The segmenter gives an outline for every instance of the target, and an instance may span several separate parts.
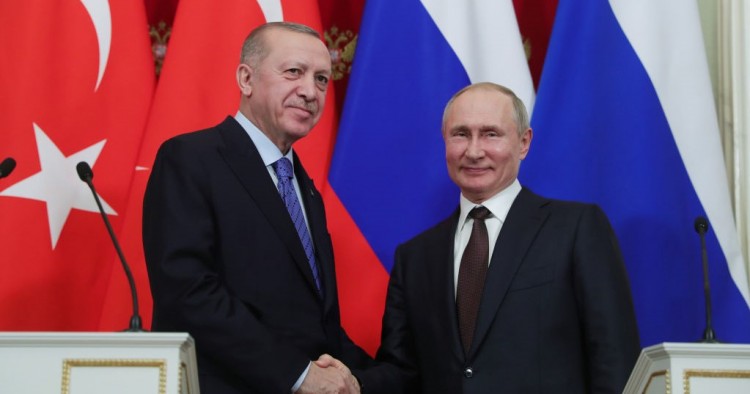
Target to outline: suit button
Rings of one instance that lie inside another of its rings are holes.
[[[472,378],[473,376],[473,371],[471,367],[469,367],[464,370],[464,376],[467,378]]]

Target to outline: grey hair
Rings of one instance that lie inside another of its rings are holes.
[[[470,90],[477,89],[492,90],[497,91],[511,98],[513,106],[513,116],[517,129],[518,135],[522,136],[525,131],[530,128],[530,122],[528,113],[522,100],[510,89],[504,86],[490,82],[480,82],[464,87],[453,95],[446,105],[443,113],[442,126],[443,132],[445,128],[447,113],[450,107],[456,99],[457,97]]]
[[[264,37],[266,32],[272,29],[278,29],[310,35],[320,40],[320,34],[310,27],[302,24],[289,22],[271,22],[259,26],[250,33],[243,42],[240,59],[240,63],[244,63],[249,65],[254,68],[268,53],[268,48],[265,42]]]

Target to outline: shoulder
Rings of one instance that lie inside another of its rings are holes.
[[[508,215],[507,221],[512,222],[523,221],[535,218],[542,221],[544,225],[573,232],[588,231],[608,233],[612,232],[612,226],[604,210],[598,205],[594,203],[544,197],[536,194],[524,187],[514,203]]]
[[[551,198],[542,196],[535,193],[526,187],[524,187],[514,203],[514,206],[533,206],[557,215],[573,216],[573,217],[593,215],[604,215],[603,211],[597,204],[588,202]]]
[[[174,136],[164,141],[160,146],[157,154],[157,158],[166,156],[169,157],[191,157],[198,160],[208,154],[215,154],[219,149],[228,148],[233,150],[248,149],[252,144],[251,140],[244,130],[234,118],[228,116],[225,120],[213,127],[185,133]]]
[[[426,247],[433,247],[437,244],[439,245],[449,240],[454,236],[459,214],[459,210],[457,208],[454,212],[435,225],[421,232],[398,246],[397,251],[399,250],[420,249]]]
[[[208,128],[176,135],[164,141],[161,145],[161,149],[173,149],[177,148],[188,149],[199,149],[208,145],[215,145],[220,139],[220,127],[228,121],[224,121],[222,124]]]

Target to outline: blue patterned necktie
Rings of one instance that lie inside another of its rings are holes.
[[[288,158],[283,157],[272,164],[278,179],[278,189],[281,196],[291,217],[308,259],[308,261],[317,287],[322,296],[322,289],[319,270],[316,263],[313,243],[307,228],[304,216],[292,180],[294,175],[292,165]]]

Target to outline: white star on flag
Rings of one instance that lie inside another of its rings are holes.
[[[71,210],[76,209],[92,212],[99,212],[98,208],[89,188],[78,176],[76,169],[77,162],[86,161],[93,167],[106,141],[105,139],[69,156],[65,157],[54,143],[39,126],[33,124],[40,162],[41,171],[11,186],[0,192],[0,196],[16,197],[42,201],[46,203],[52,246],[54,250],[63,227]],[[99,196],[103,207],[107,214],[116,215],[118,214]]]

